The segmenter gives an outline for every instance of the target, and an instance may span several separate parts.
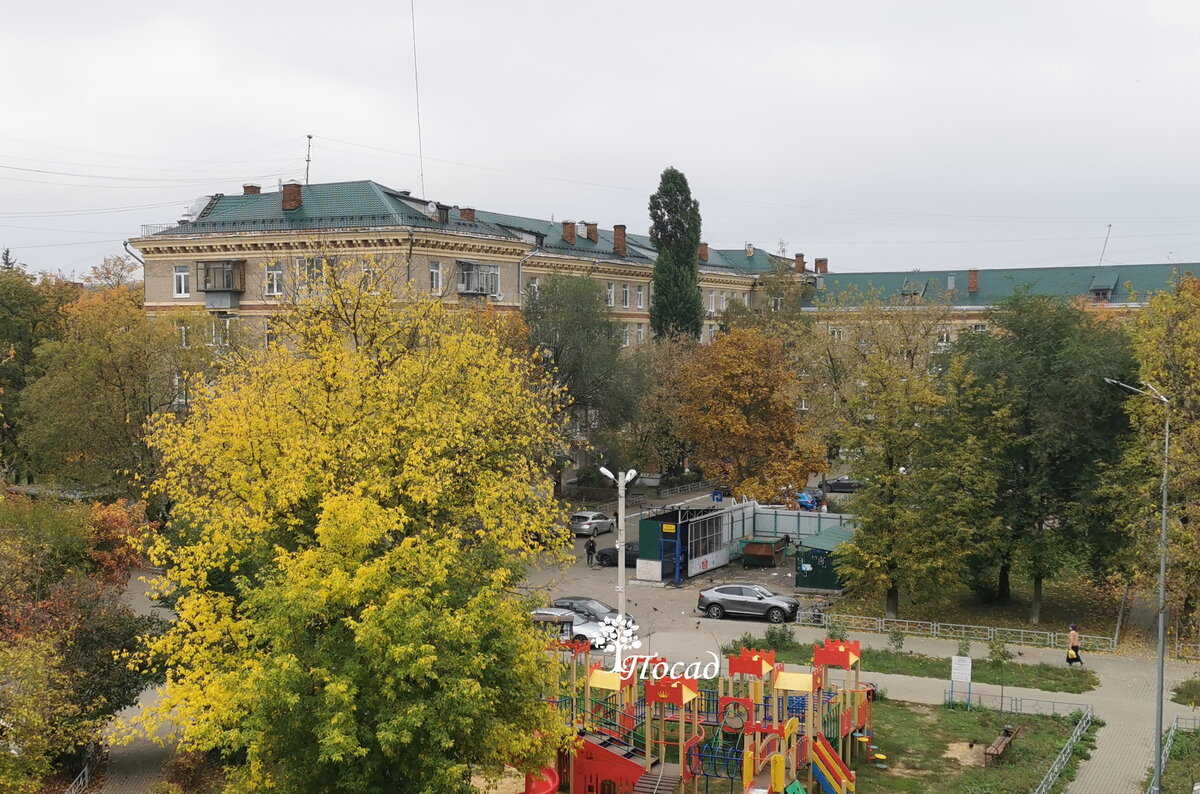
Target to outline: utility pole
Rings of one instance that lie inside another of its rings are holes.
[[[311,158],[311,148],[313,137],[310,133],[307,137],[306,165],[305,178],[305,185],[309,185],[309,178]]]

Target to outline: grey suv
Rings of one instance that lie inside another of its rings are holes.
[[[745,583],[730,583],[717,586],[700,592],[697,609],[711,618],[719,619],[727,615],[745,615],[765,618],[772,623],[781,623],[795,619],[799,608],[799,600],[793,597],[778,595],[758,585]]]

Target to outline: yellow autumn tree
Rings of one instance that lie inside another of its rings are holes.
[[[473,773],[495,774],[507,763],[530,769],[548,763],[569,734],[560,715],[541,699],[559,673],[529,615],[531,596],[521,593],[526,568],[536,555],[562,553],[568,540],[554,527],[560,514],[546,473],[563,434],[554,418],[558,394],[527,361],[498,341],[493,324],[410,293],[397,302],[391,289],[363,286],[347,272],[326,274],[277,324],[287,336],[197,390],[189,416],[157,418],[148,442],[162,457],[162,475],[154,487],[174,503],[170,522],[148,551],[166,573],[159,587],[176,590],[178,620],[168,634],[151,642],[141,660],[168,669],[162,700],[133,727],[149,731],[173,724],[185,748],[219,751],[232,767],[231,792],[459,792]]]
[[[694,446],[693,462],[708,475],[729,481],[736,495],[768,501],[780,500],[782,488],[805,486],[810,472],[825,470],[824,449],[800,418],[800,387],[797,377],[788,366],[782,342],[752,329],[739,329],[723,335],[711,343],[697,349],[683,369],[679,411],[683,435]]]

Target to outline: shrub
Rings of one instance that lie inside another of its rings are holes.
[[[784,651],[794,649],[798,647],[793,627],[782,624],[768,627],[765,633],[763,645],[766,650]]]
[[[846,627],[838,622],[834,616],[830,616],[830,620],[826,627],[826,639],[837,641],[846,641],[848,636]]]
[[[727,643],[720,646],[722,654],[727,655],[735,655],[739,653],[742,648],[757,648],[763,642],[748,631],[739,637]]]
[[[965,638],[958,641],[957,650],[957,655],[969,657],[971,654],[971,641]]]
[[[896,653],[902,653],[906,638],[904,632],[898,628],[894,628],[888,634],[888,645],[891,650]]]
[[[594,487],[596,488],[609,486],[612,482],[600,472],[598,466],[586,466],[578,469],[576,473],[576,484],[581,487]]]
[[[1172,693],[1171,700],[1174,702],[1187,705],[1194,709],[1200,707],[1200,672],[1192,677],[1178,684],[1174,689]]]

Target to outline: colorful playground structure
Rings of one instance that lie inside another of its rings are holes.
[[[872,715],[875,689],[859,677],[860,643],[830,640],[816,647],[809,672],[788,672],[772,652],[745,648],[718,665],[715,679],[660,674],[670,668],[661,657],[638,657],[615,672],[592,658],[589,643],[561,642],[554,647],[564,664],[561,689],[546,696],[576,730],[576,750],[559,754],[556,767],[527,778],[525,794],[565,792],[572,794],[748,794],[755,791],[776,794],[849,794],[855,791],[855,766],[876,760]]]

